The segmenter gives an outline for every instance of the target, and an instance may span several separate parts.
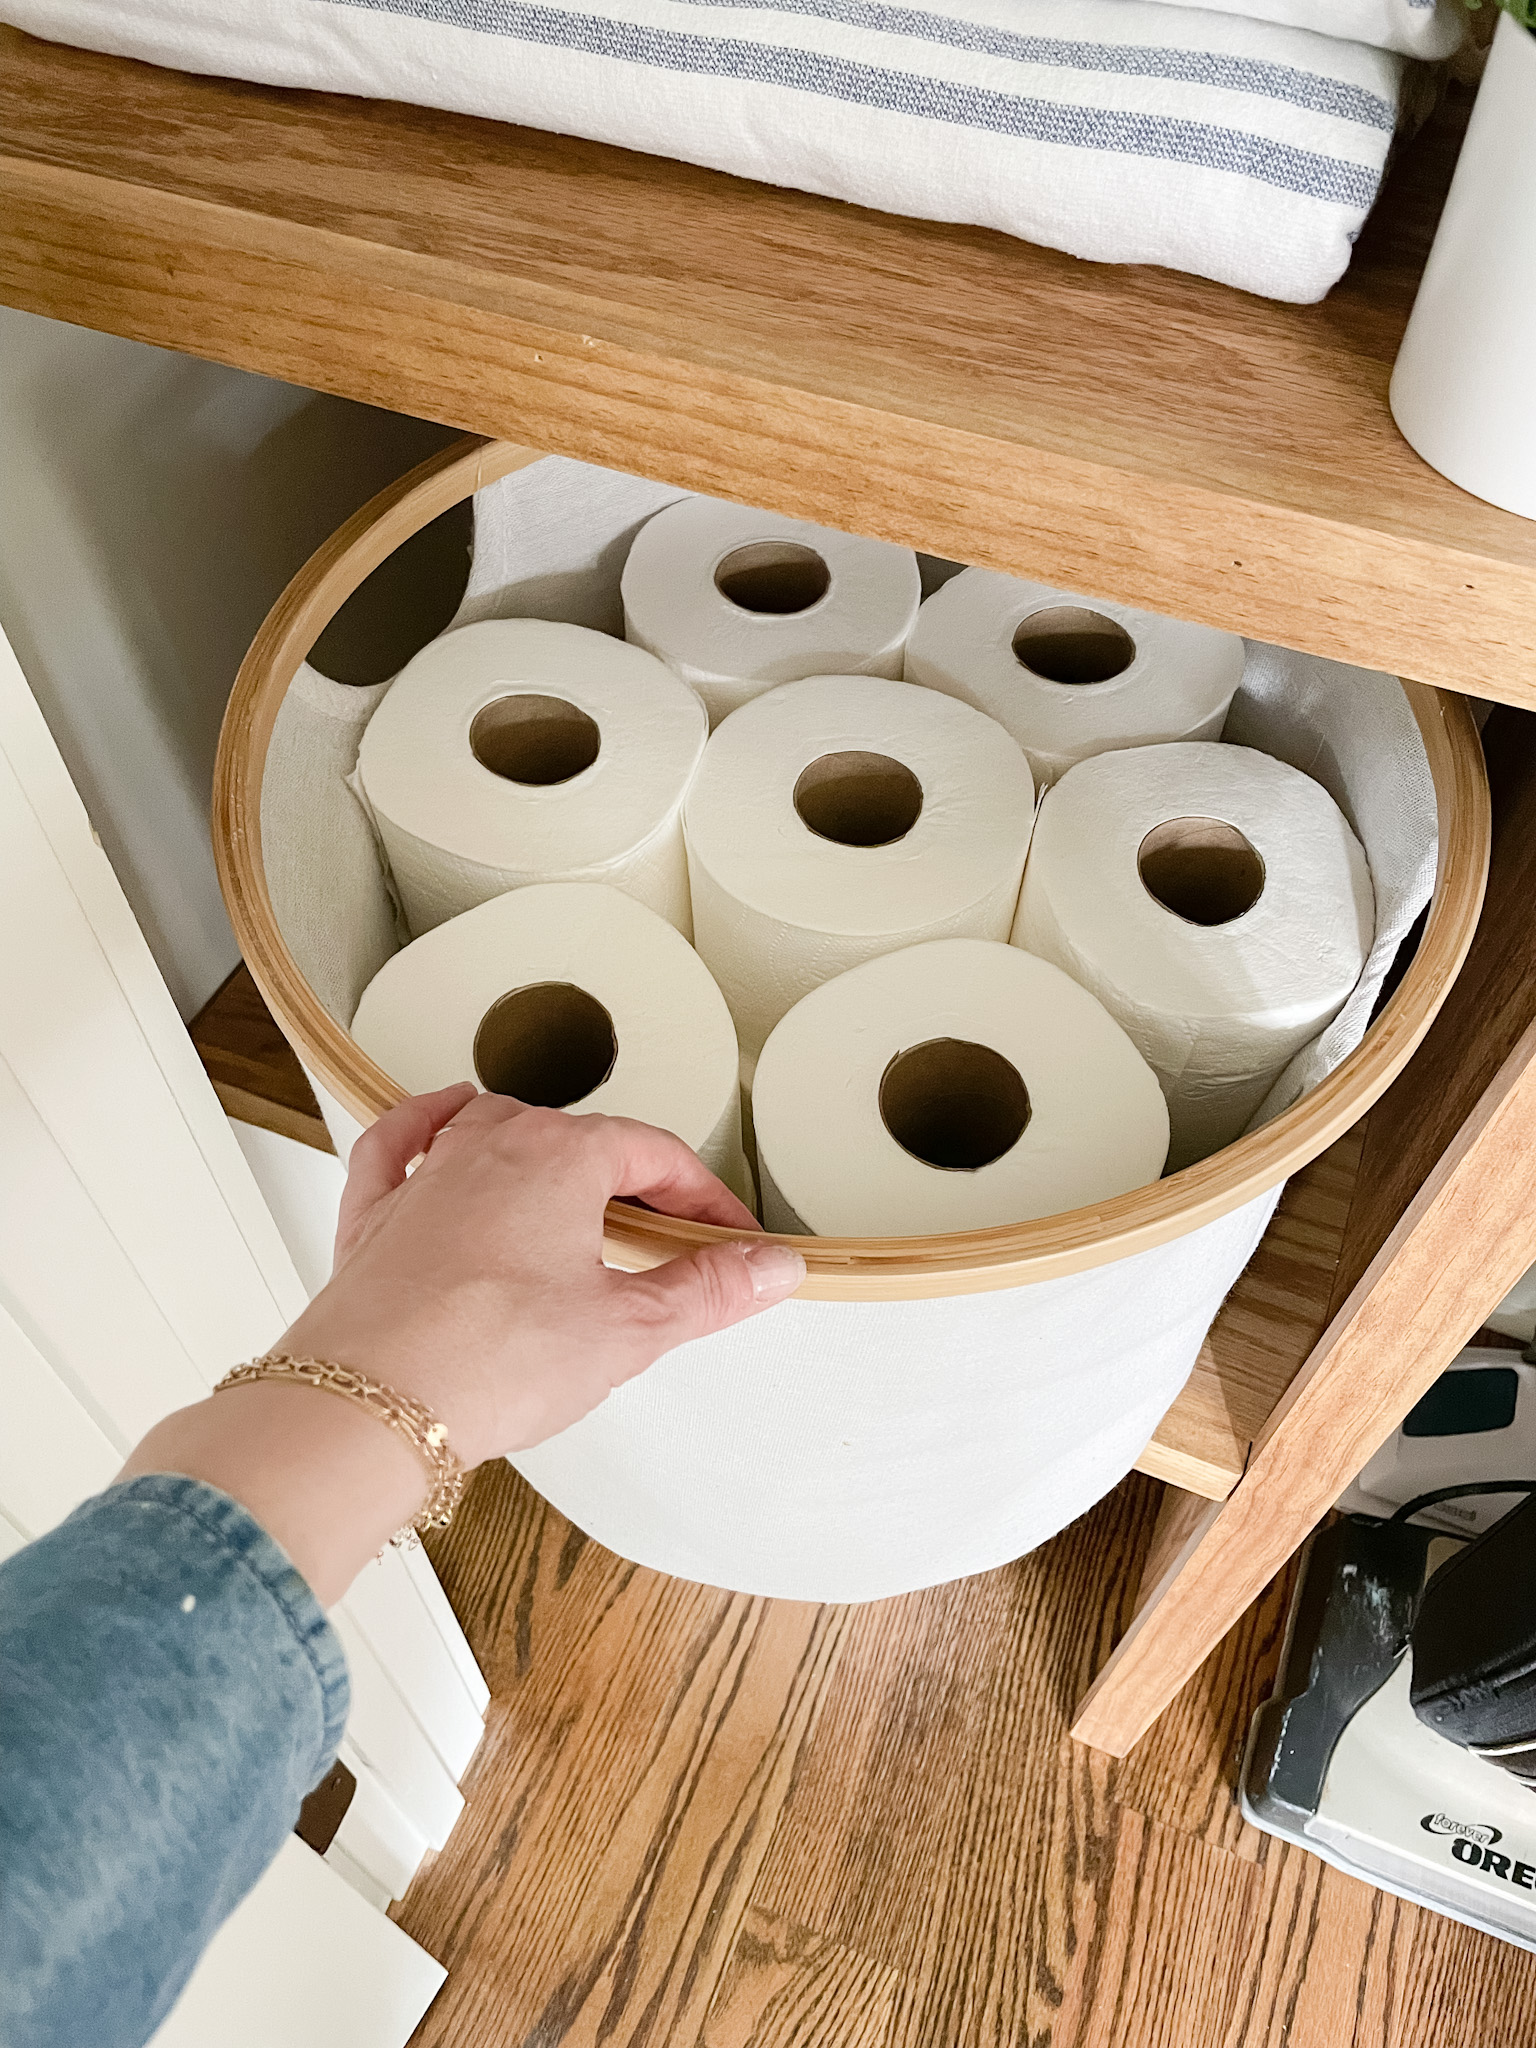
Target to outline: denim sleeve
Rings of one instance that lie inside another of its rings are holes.
[[[331,1764],[347,1717],[348,1681],[342,1645],[302,1576],[248,1511],[220,1491],[187,1477],[149,1474],[88,1500],[60,1526],[0,1564],[0,2044],[12,2048],[140,2048],[174,2002],[208,1940],[278,1852],[305,1795]]]

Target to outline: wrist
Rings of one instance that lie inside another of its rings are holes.
[[[128,1460],[118,1478],[168,1471],[205,1481],[240,1502],[284,1549],[324,1606],[338,1599],[365,1563],[419,1510],[429,1490],[429,1474],[415,1451],[389,1427],[351,1403],[301,1383],[266,1381],[230,1389],[167,1417],[150,1431]]]
[[[331,1305],[323,1293],[288,1329],[273,1350],[282,1355],[325,1360],[363,1375],[425,1407],[447,1432],[448,1445],[466,1473],[504,1447],[497,1440],[497,1404],[479,1387],[474,1372],[464,1369],[446,1349],[441,1329],[433,1340],[425,1343],[414,1330],[372,1325],[366,1316],[343,1304]]]

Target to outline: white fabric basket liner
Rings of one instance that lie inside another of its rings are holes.
[[[997,1566],[1030,1550],[1088,1509],[1127,1473],[1185,1383],[1217,1309],[1259,1243],[1280,1188],[1173,1242],[1080,1274],[982,1295],[885,1304],[791,1302],[736,1329],[675,1351],[575,1426],[511,1462],[587,1534],[635,1562],[689,1579],[759,1595],[838,1602],[882,1598]],[[1397,679],[1255,643],[1224,738],[1265,750],[1317,778],[1337,800],[1368,851],[1376,893],[1377,933],[1364,976],[1340,1015],[1281,1075],[1255,1122],[1277,1115],[1336,1067],[1362,1039],[1389,963],[1433,891],[1437,849],[1436,805],[1428,757]],[[348,689],[302,667],[278,716],[264,779],[261,836],[278,928],[323,1005],[346,1026],[365,985],[398,943],[391,900],[369,825],[347,784],[363,727],[388,686]],[[496,616],[544,616],[620,633],[619,577],[630,540],[643,520],[682,491],[552,456],[487,487],[476,497],[473,568],[455,624]],[[358,1126],[320,1095],[343,1155]]]

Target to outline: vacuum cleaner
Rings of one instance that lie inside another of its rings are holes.
[[[1340,1500],[1338,1515],[1311,1538],[1291,1605],[1277,1686],[1252,1722],[1240,1782],[1241,1810],[1256,1827],[1303,1847],[1351,1875],[1529,1950],[1536,1944],[1536,1349],[1473,1348],[1462,1353]]]

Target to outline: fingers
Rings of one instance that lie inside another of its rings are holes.
[[[628,1118],[590,1118],[595,1140],[601,1145],[609,1195],[637,1198],[666,1215],[756,1232],[762,1228],[750,1210],[702,1163],[694,1152],[673,1134]]]
[[[436,1134],[478,1094],[471,1083],[457,1083],[428,1094],[408,1098],[370,1125],[354,1143],[340,1206],[336,1247],[337,1264],[351,1246],[368,1213],[381,1198],[402,1184],[411,1161],[427,1150]]]
[[[635,1358],[637,1371],[667,1350],[726,1328],[787,1298],[804,1281],[806,1261],[789,1246],[770,1241],[718,1243],[642,1274],[613,1276],[622,1312],[644,1331],[644,1355]]]
[[[376,1202],[402,1185],[412,1160],[425,1152],[422,1175],[435,1181],[476,1155],[477,1144],[497,1136],[496,1153],[524,1185],[530,1176],[548,1175],[552,1186],[585,1184],[594,1198],[593,1219],[600,1228],[601,1206],[612,1196],[636,1198],[665,1214],[742,1231],[760,1232],[758,1219],[674,1134],[635,1120],[543,1109],[458,1084],[434,1094],[410,1098],[380,1120],[357,1141],[342,1202],[337,1257],[350,1247]]]

